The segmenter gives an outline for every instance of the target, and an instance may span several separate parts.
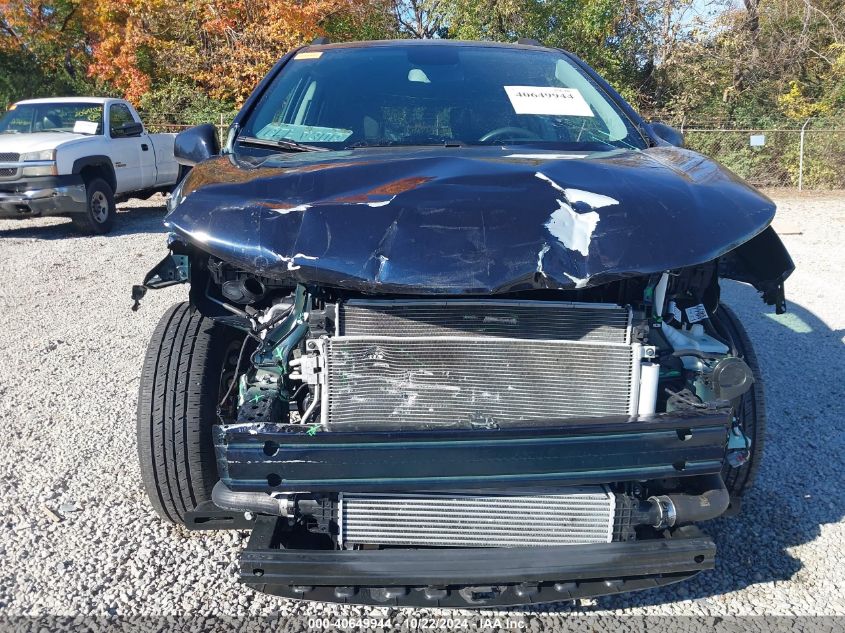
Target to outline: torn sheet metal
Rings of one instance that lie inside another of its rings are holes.
[[[424,294],[491,294],[538,288],[584,288],[635,275],[649,274],[711,261],[761,233],[772,222],[774,203],[711,160],[687,150],[663,147],[639,151],[614,150],[560,160],[561,153],[531,149],[531,160],[514,154],[514,147],[397,148],[275,155],[258,164],[226,155],[196,166],[182,187],[183,198],[166,219],[178,237],[236,266],[270,277],[365,292]]]

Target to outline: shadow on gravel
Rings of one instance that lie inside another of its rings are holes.
[[[708,603],[710,598],[743,589],[749,585],[801,580],[803,563],[788,551],[819,538],[822,525],[841,522],[845,516],[845,492],[841,487],[843,456],[845,452],[845,406],[840,382],[845,373],[845,330],[831,330],[821,319],[798,304],[790,301],[787,314],[776,316],[749,287],[731,283],[725,286],[722,299],[737,311],[748,330],[763,372],[768,418],[764,461],[754,487],[745,495],[739,516],[717,520],[701,525],[717,544],[717,569],[700,574],[690,581],[658,589],[597,599],[596,605],[583,611],[618,609],[690,600]],[[837,559],[835,554],[805,548],[800,555],[811,558],[815,579],[833,572],[824,561]],[[523,610],[536,613],[559,609],[552,605],[538,605]]]
[[[164,233],[163,219],[165,215],[164,198],[155,198],[150,200],[134,201],[134,203],[143,205],[128,207],[123,203],[118,205],[118,211],[112,231],[106,235],[97,237],[105,237],[138,234]],[[61,223],[53,223],[46,225],[40,225],[38,219],[32,220],[27,219],[9,222],[14,228],[6,229],[0,229],[0,240],[8,238],[48,240],[88,237],[77,232],[69,219],[55,218]]]

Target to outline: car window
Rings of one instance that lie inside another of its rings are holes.
[[[566,56],[556,51],[476,46],[420,45],[397,45],[308,51],[295,55],[264,93],[243,126],[242,135],[267,140],[288,140],[334,148],[356,145],[421,145],[454,142],[470,145],[500,144],[504,142],[573,147],[606,146],[644,148],[647,142],[620,108],[598,85]]]
[[[33,109],[29,108],[17,108],[9,112],[3,119],[4,127],[3,131],[6,133],[25,133],[29,131],[31,127],[33,114]]]
[[[135,121],[130,111],[126,105],[122,104],[112,104],[109,109],[109,123],[110,135],[113,136],[120,135],[122,126],[128,123],[134,123]]]
[[[88,103],[31,103],[16,105],[0,119],[0,134],[23,134],[45,132],[74,132],[90,134],[102,134],[102,117],[103,109],[100,105]]]

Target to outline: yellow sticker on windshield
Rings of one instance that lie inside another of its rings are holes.
[[[298,53],[294,58],[295,60],[304,59],[317,59],[322,56],[323,52],[319,51],[315,51],[311,52],[306,52]]]

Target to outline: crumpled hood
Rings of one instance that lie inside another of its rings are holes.
[[[716,163],[694,152],[673,148],[579,154],[493,147],[481,148],[378,149],[281,155],[253,167],[226,155],[198,165],[184,183],[166,222],[180,238],[234,265],[265,276],[371,292],[427,294],[490,294],[535,288],[583,288],[630,276],[654,273],[710,261],[754,237],[768,226],[775,212],[775,204]]]
[[[86,138],[86,135],[60,132],[41,132],[37,133],[17,134],[0,134],[0,153],[25,153],[53,149],[68,142]]]

